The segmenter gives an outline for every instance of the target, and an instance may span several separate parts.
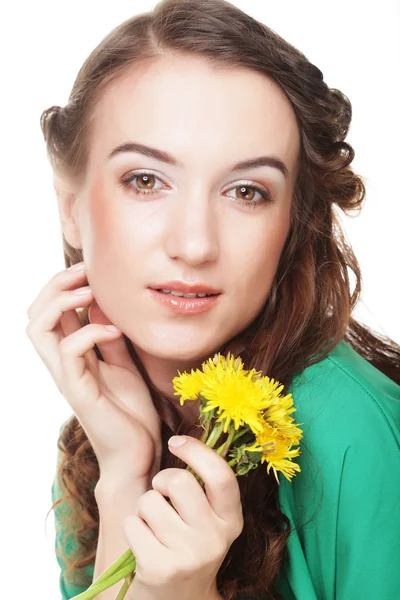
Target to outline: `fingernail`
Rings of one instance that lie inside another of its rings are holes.
[[[75,264],[71,266],[66,270],[70,271],[77,271],[82,270],[86,267],[85,266],[84,262],[80,262],[80,263]]]
[[[120,330],[119,328],[114,325],[105,325],[105,328],[110,331],[113,332],[119,332]]]
[[[183,445],[187,440],[188,439],[184,436],[173,436],[168,440],[168,444],[173,447],[176,448],[177,448]]]

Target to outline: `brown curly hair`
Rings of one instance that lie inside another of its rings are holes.
[[[361,209],[365,194],[363,180],[349,167],[355,155],[353,148],[345,141],[352,115],[351,102],[341,91],[327,87],[321,71],[300,52],[272,30],[224,0],[163,0],[152,11],[130,18],[112,30],[91,53],[79,71],[66,106],[53,106],[42,113],[41,124],[51,165],[58,175],[80,181],[87,165],[89,132],[94,108],[104,88],[124,75],[125,70],[134,64],[172,53],[202,57],[212,65],[222,67],[246,67],[274,79],[286,94],[295,112],[301,139],[298,174],[292,201],[291,227],[269,295],[259,315],[244,333],[248,345],[242,356],[248,368],[255,368],[289,386],[294,376],[308,366],[320,361],[343,339],[366,359],[392,379],[400,384],[400,346],[357,322],[351,315],[361,293],[361,275],[358,262],[341,229],[336,212],[339,207],[344,213]],[[236,594],[255,596],[268,592],[274,599],[281,599],[272,587],[284,562],[290,526],[288,517],[279,511],[276,479],[256,470],[239,479],[245,523],[242,533],[233,543],[218,573],[218,591],[228,600],[232,600]],[[74,530],[80,549],[71,556],[64,552],[62,556],[67,566],[64,577],[87,587],[92,583],[79,572],[95,562],[99,525],[99,517],[93,490],[99,475],[99,466],[90,442],[74,414],[60,433],[58,445],[60,456],[57,474],[63,495],[48,512],[63,502],[71,501],[72,512],[63,524],[66,530]],[[163,457],[160,467],[186,466],[166,450],[168,437],[178,432],[197,435],[197,431],[185,429],[177,411],[168,398],[152,385],[128,337],[124,336],[131,356],[148,385],[162,420]],[[84,260],[81,250],[71,247],[63,236],[65,267]],[[79,314],[82,325],[88,324],[87,309],[82,309]],[[355,289],[351,291],[349,269],[355,275]],[[101,352],[95,347],[98,358],[102,360]]]

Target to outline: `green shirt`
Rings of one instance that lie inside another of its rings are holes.
[[[294,378],[290,387],[285,393],[292,392],[296,410],[292,415],[303,431],[300,456],[294,459],[303,469],[290,482],[280,474],[279,501],[282,512],[289,517],[293,531],[288,538],[287,560],[280,572],[275,588],[287,600],[396,600],[400,595],[400,387],[365,360],[342,340],[329,355]],[[87,589],[66,586],[63,576],[63,563],[58,561],[61,568],[60,585],[63,600],[67,600]],[[56,515],[56,548],[63,534],[61,514]],[[53,501],[60,496],[56,480],[52,488]],[[86,571],[93,577],[94,565]],[[238,596],[235,600],[257,600]]]

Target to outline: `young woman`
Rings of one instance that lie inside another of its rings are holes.
[[[60,429],[56,478],[52,489],[56,520],[56,549],[63,600],[82,592],[129,546],[137,557],[137,573],[126,598],[137,600],[195,600],[259,598],[294,600],[370,600],[400,598],[400,482],[399,471],[400,415],[400,347],[356,322],[351,314],[360,296],[361,275],[358,263],[340,228],[335,211],[360,209],[366,192],[362,180],[350,167],[355,151],[344,141],[351,121],[351,102],[339,91],[328,87],[320,70],[275,33],[224,0],[164,0],[150,13],[133,17],[114,29],[93,51],[79,71],[67,105],[44,110],[41,123],[53,170],[63,235],[65,266],[75,268],[55,274],[29,308],[27,333],[74,412]],[[200,441],[196,404],[180,406],[171,384],[174,375],[198,367],[215,352],[240,354],[246,365],[280,381],[293,396],[303,434],[298,462],[302,470],[290,482],[267,474],[264,465],[237,479],[224,459]],[[212,294],[210,299],[179,298],[171,292]],[[206,495],[192,475],[184,469],[189,464],[206,482]],[[174,448],[167,440],[175,434],[186,434],[184,446]],[[120,582],[100,595],[101,600],[113,600],[121,586]],[[351,291],[349,270],[357,282]]]

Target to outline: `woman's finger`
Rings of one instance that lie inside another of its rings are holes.
[[[64,311],[60,319],[60,322],[54,330],[55,332],[59,328],[63,334],[60,338],[60,340],[81,328],[82,326],[77,313],[75,309],[74,309]]]
[[[152,487],[164,496],[169,497],[181,520],[191,527],[199,526],[199,524],[209,522],[212,511],[208,500],[201,486],[192,473],[184,469],[174,468],[169,468],[158,472],[152,481]]]
[[[66,318],[66,328],[71,327],[74,319],[73,315],[66,315],[66,313],[72,313],[76,307],[84,305],[90,301],[90,294],[78,296],[69,291],[62,291],[56,296],[51,298],[46,305],[41,307],[41,312],[37,313],[28,324],[26,328],[26,333],[33,343],[37,352],[49,370],[60,389],[61,374],[61,370],[59,346],[65,338],[63,335],[63,331],[60,327],[62,318]],[[76,319],[79,321],[78,317],[75,312]]]
[[[70,290],[77,287],[86,285],[86,274],[85,270],[79,271],[71,271],[65,270],[57,273],[45,284],[38,295],[27,310],[27,314],[30,320],[34,319],[39,314],[43,313],[43,307],[47,305],[51,300],[51,299],[56,297],[63,291]]]
[[[77,270],[63,270],[52,277],[42,289],[34,301],[27,309],[27,314],[30,320],[26,328],[26,333],[31,340],[37,352],[54,378],[56,378],[60,370],[58,356],[58,345],[62,339],[82,326],[75,309],[85,303],[85,296],[82,297],[83,302],[78,302],[78,296],[71,295],[72,290],[86,282],[85,268]],[[47,326],[43,336],[43,314],[48,312],[48,306],[54,306],[59,299],[60,294],[64,293],[64,298],[68,297],[67,291],[70,295],[62,313],[55,312],[53,326]],[[59,381],[55,379],[59,388]]]
[[[169,441],[176,439],[184,439],[185,443],[179,447],[173,447],[169,442],[169,449],[191,467],[196,474],[203,480],[207,497],[210,504],[215,513],[223,520],[229,523],[237,523],[242,512],[242,508],[239,488],[235,473],[223,457],[219,455],[211,448],[201,441],[193,437],[184,435],[182,436],[173,436]]]
[[[115,339],[97,344],[104,360],[108,364],[122,367],[136,373],[136,366],[133,362],[128,350],[124,336],[120,336]],[[90,306],[88,316],[90,323],[96,323],[104,325],[112,323],[100,308],[95,299],[94,298]]]
[[[148,491],[140,497],[136,505],[136,515],[144,520],[155,536],[162,544],[172,550],[179,549],[183,536],[187,535],[188,531],[188,527],[177,512],[167,501],[159,491],[153,489]],[[185,497],[188,503],[189,498]]]
[[[157,584],[157,577],[160,577],[163,566],[167,564],[170,559],[170,550],[163,545],[154,535],[150,528],[139,516],[133,514],[126,517],[123,521],[123,532],[130,548],[135,556],[138,570],[146,570],[150,580],[153,584]],[[151,573],[152,565],[154,570]]]
[[[90,324],[73,333],[60,342],[59,347],[62,380],[67,382],[69,389],[72,393],[72,397],[77,398],[80,404],[85,403],[87,399],[90,404],[95,400],[100,393],[100,389],[97,380],[97,362],[95,368],[95,373],[91,372],[89,378],[85,357],[89,353],[95,354],[93,349],[95,344],[101,343],[102,341],[117,335],[122,335],[120,331],[115,332],[107,330],[104,326],[95,324]]]

